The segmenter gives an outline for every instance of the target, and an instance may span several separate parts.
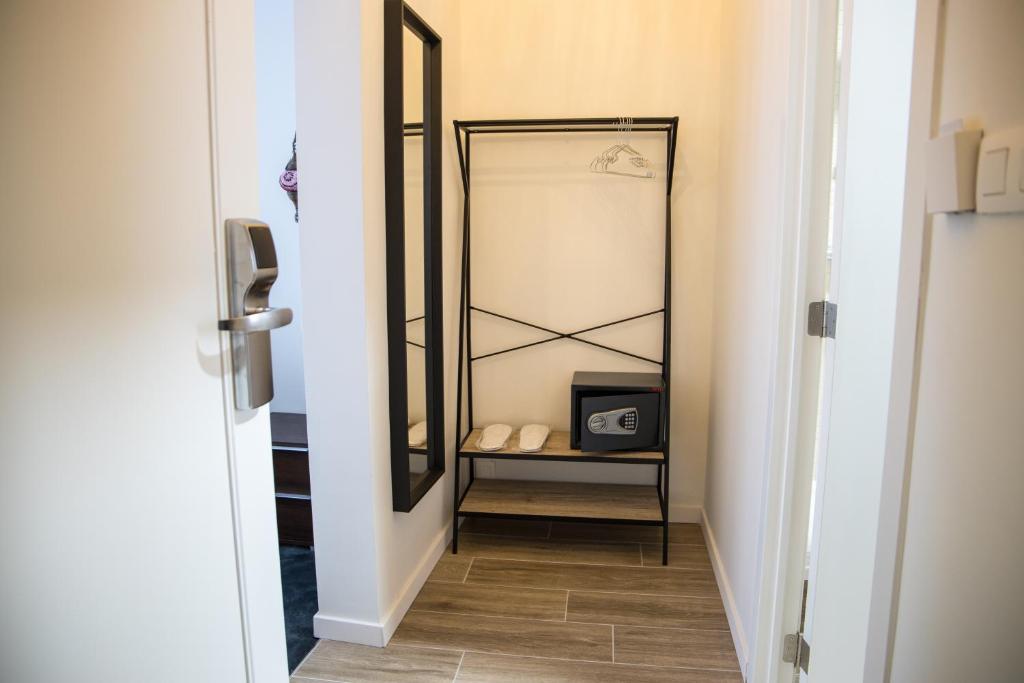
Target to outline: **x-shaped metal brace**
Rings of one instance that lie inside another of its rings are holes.
[[[541,340],[471,357],[470,361],[475,361],[563,339],[567,339],[603,349],[660,366],[663,362],[609,346],[581,338],[577,335],[655,315],[664,312],[664,308],[606,323],[570,332],[561,332],[525,321],[474,306],[470,306],[470,311],[475,311],[555,335]]]

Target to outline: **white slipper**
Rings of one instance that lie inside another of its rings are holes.
[[[537,424],[529,424],[522,427],[519,434],[519,452],[531,453],[540,451],[549,435],[550,429],[547,425]]]
[[[420,447],[424,445],[427,439],[427,425],[426,421],[421,421],[409,428],[408,435],[408,443],[409,447]]]
[[[478,440],[477,445],[480,450],[486,452],[502,450],[506,445],[512,429],[509,425],[501,424],[494,424],[486,427],[481,434]]]

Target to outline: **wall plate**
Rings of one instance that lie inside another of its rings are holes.
[[[1024,125],[985,134],[980,146],[976,192],[976,209],[978,213],[1007,213],[1024,211]]]

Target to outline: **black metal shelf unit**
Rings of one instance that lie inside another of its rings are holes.
[[[663,565],[668,563],[668,516],[670,435],[671,285],[671,202],[678,117],[643,117],[629,120],[632,132],[664,133],[666,142],[666,174],[664,256],[664,296],[662,308],[575,331],[559,331],[473,305],[471,289],[471,141],[474,136],[495,134],[617,132],[622,131],[622,118],[581,118],[453,121],[464,193],[459,322],[455,473],[452,551],[458,553],[459,517],[487,517],[637,524],[662,527]],[[475,361],[563,339],[587,344],[659,366],[664,383],[664,427],[661,448],[631,453],[584,453],[559,444],[532,454],[506,449],[501,452],[481,452],[469,441],[473,430],[473,365]],[[475,458],[546,460],[648,464],[657,466],[657,483],[653,486],[607,485],[489,480],[475,490]],[[660,361],[581,338],[580,334],[659,314],[662,318],[662,357]],[[472,312],[499,318],[547,333],[548,338],[477,356],[472,355]],[[469,483],[463,492],[461,482],[461,460],[469,459]],[[465,374],[467,429],[463,431],[463,378]],[[588,499],[588,489],[593,489],[593,496]]]

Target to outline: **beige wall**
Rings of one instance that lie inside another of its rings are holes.
[[[779,266],[783,209],[784,132],[790,87],[788,53],[790,7],[787,1],[726,0],[722,13],[722,95],[717,243],[714,285],[714,343],[705,510],[707,535],[739,657],[744,671],[754,643],[765,473],[771,414],[771,379],[778,333]]]
[[[623,3],[612,0],[528,0],[463,2],[460,23],[460,119],[607,116],[680,116],[673,202],[672,514],[675,519],[698,520],[703,497],[710,370],[714,242],[717,201],[719,81],[719,2],[715,0],[667,0]],[[577,329],[661,307],[663,278],[665,137],[633,134],[632,143],[650,159],[658,176],[652,181],[590,174],[590,160],[615,140],[608,136],[559,136],[474,139],[472,144],[473,196],[473,300],[476,305],[559,330]],[[566,341],[560,341],[475,364],[476,426],[499,421],[517,425],[537,420],[565,430],[569,422],[569,386],[574,369],[660,372],[660,367]],[[641,468],[497,462],[497,476],[653,482],[654,473]],[[660,316],[591,334],[591,339],[660,359]],[[473,317],[473,354],[540,339],[543,335],[478,314]]]
[[[1024,625],[1024,590],[1020,581],[1024,557],[1020,526],[1024,516],[1024,419],[1024,357],[1021,353],[1024,319],[1024,214],[935,216],[926,245],[916,407],[903,554],[891,679],[894,683],[1020,680],[1019,653]],[[937,121],[974,117],[989,133],[1024,122],[1024,95],[1018,66],[1024,62],[1024,5],[1016,0],[948,0],[938,78]]]

